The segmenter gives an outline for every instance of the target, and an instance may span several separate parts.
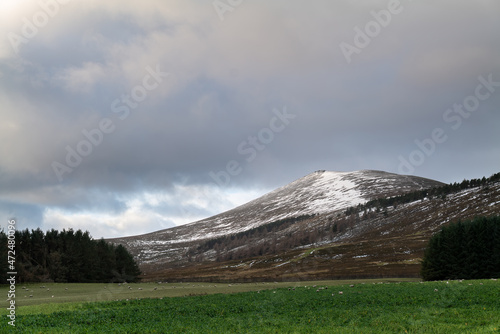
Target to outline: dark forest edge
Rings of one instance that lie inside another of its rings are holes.
[[[31,231],[27,229],[15,232],[15,266],[18,282],[66,282],[70,283],[133,282],[138,281],[141,273],[138,266],[133,257],[124,246],[111,244],[101,239],[96,241],[90,236],[89,232],[75,231],[71,229],[60,232],[53,229],[45,233],[39,228]],[[6,283],[8,268],[7,254],[8,250],[8,237],[4,231],[0,231],[0,246],[2,257],[0,264],[0,282]]]
[[[500,277],[500,216],[492,217],[478,217],[472,220],[460,221],[441,228],[441,231],[432,236],[426,249],[421,270],[421,275],[424,280],[467,279],[479,279],[496,278]]]

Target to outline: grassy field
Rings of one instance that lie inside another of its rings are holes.
[[[500,333],[500,282],[495,280],[435,282],[392,282],[366,280],[362,281],[335,281],[283,283],[221,284],[196,283],[156,284],[151,283],[123,285],[111,284],[54,284],[18,285],[16,296],[16,330],[25,333],[366,333]],[[0,333],[13,329],[8,324],[7,309],[1,309]],[[1,287],[0,293],[7,294],[7,287]]]

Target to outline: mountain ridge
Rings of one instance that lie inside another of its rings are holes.
[[[195,247],[185,254],[187,260],[196,255],[194,260],[183,261],[179,267],[171,264],[164,266],[144,265],[147,280],[234,282],[322,280],[329,279],[403,277],[419,277],[422,258],[430,237],[448,224],[481,216],[500,216],[500,172],[489,178],[469,180],[423,191],[416,191],[354,207],[343,212],[338,211],[291,221],[267,224],[253,231],[210,240]]]
[[[168,263],[180,265],[185,261],[186,253],[202,241],[230,235],[254,229],[267,224],[278,221],[306,215],[323,215],[333,212],[339,212],[349,207],[358,205],[380,196],[394,196],[405,192],[424,189],[442,185],[441,182],[415,176],[403,175],[373,170],[365,170],[350,172],[339,172],[319,170],[291,182],[249,202],[227,211],[199,221],[184,225],[136,236],[108,239],[115,243],[123,243],[136,257],[140,264],[149,264],[156,265],[161,267]],[[208,252],[206,258],[215,258],[215,254]]]

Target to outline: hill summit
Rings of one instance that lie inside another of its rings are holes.
[[[113,242],[124,244],[136,257],[140,264],[156,267],[164,267],[167,263],[179,265],[185,262],[187,251],[208,240],[253,230],[271,223],[338,212],[376,198],[393,196],[412,191],[444,185],[440,182],[415,176],[400,175],[381,171],[367,170],[348,172],[339,172],[320,170],[307,175],[243,205],[212,217],[189,224],[142,235],[123,238],[109,239]],[[208,252],[202,258],[207,259],[215,257],[215,252]]]
[[[137,259],[146,281],[245,281],[310,280],[347,278],[418,277],[425,249],[432,235],[450,223],[475,217],[500,215],[500,174],[446,185],[440,182],[419,177],[400,175],[380,171],[365,170],[353,172],[316,171],[243,205],[206,219],[189,224],[147,234],[109,240],[124,245]]]

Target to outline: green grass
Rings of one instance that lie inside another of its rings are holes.
[[[240,284],[216,283],[137,283],[123,284],[111,283],[107,284],[91,283],[36,283],[26,284],[18,283],[16,287],[16,305],[18,314],[30,314],[39,312],[50,313],[54,309],[63,309],[70,303],[123,300],[127,299],[173,297],[222,293],[234,293],[276,288],[322,284],[334,285],[351,284],[352,282],[367,283],[379,282],[416,281],[416,279],[392,279],[376,280],[354,280],[284,282],[264,282]],[[6,296],[8,287],[4,284],[0,289],[0,296]],[[7,314],[1,303],[0,315]],[[43,304],[43,306],[37,308],[32,306]]]
[[[147,298],[99,302],[83,302],[74,301],[68,304],[38,304],[17,308],[16,329],[24,333],[500,333],[500,282],[491,280],[472,281],[428,282],[424,283],[408,282],[385,284],[374,284],[368,281],[354,282],[354,288],[347,285],[334,285],[336,281],[320,282],[282,283],[221,285],[211,290],[219,289],[223,292],[230,292],[239,289],[259,288],[268,290],[242,292],[231,294],[218,293],[199,296],[160,298]],[[214,284],[196,283],[182,289],[181,284],[165,285],[163,291],[185,290],[192,294],[198,288]],[[77,290],[88,291],[91,287],[78,284],[65,286]],[[4,315],[0,325],[0,333],[10,329]],[[148,287],[156,287],[156,284],[144,284],[142,292]],[[117,291],[114,296],[119,296],[127,291]],[[286,286],[296,286],[295,290],[289,290]],[[317,288],[329,286],[317,292]],[[49,310],[49,306],[60,305]]]

